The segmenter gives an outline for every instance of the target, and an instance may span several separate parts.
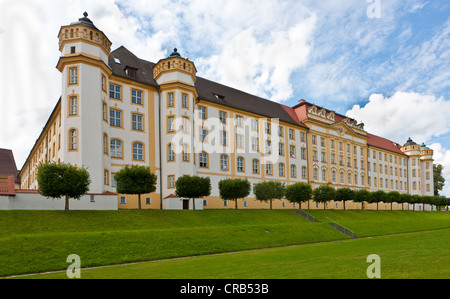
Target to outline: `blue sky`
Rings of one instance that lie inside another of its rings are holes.
[[[2,10],[0,14],[0,104],[0,148],[12,148],[20,169],[61,93],[61,75],[55,68],[58,59],[57,34],[60,27],[78,19],[87,10],[91,19],[112,41],[114,49],[123,45],[141,58],[155,62],[171,53],[175,46],[184,57],[189,51],[189,58],[196,64],[198,75],[290,106],[303,99],[352,117],[365,123],[367,131],[403,144],[409,136],[418,143],[425,143],[434,149],[436,162],[444,165],[448,186],[444,192],[450,197],[450,117],[450,31],[450,2],[446,0],[297,0],[293,1],[261,0],[193,0],[189,1],[153,0],[116,1],[112,0],[85,1],[17,0],[0,0]]]

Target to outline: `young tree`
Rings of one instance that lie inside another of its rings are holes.
[[[336,190],[332,187],[325,185],[323,185],[313,190],[313,200],[317,202],[320,202],[324,204],[324,210],[326,207],[326,203],[334,199],[335,198]]]
[[[391,191],[386,194],[385,202],[391,203],[391,211],[392,209],[392,204],[395,202],[399,203],[400,201],[400,193],[396,191]]]
[[[306,183],[300,182],[299,183],[295,183],[287,186],[285,192],[285,198],[291,202],[300,204],[299,205],[299,210],[301,210],[301,204],[302,202],[306,202],[310,200],[312,196],[312,186]]]
[[[344,210],[345,210],[345,202],[350,200],[354,200],[355,196],[355,192],[350,188],[341,188],[337,190],[336,191],[335,200],[338,201],[342,201]]]
[[[439,191],[442,191],[445,182],[445,178],[442,175],[443,166],[440,164],[433,164],[433,170],[434,190],[434,195],[437,196],[439,195]]]
[[[410,201],[410,194],[406,193],[402,193],[399,198],[399,202],[402,203],[402,210],[404,210],[404,203],[409,203]],[[409,204],[408,206],[407,205],[409,211]]]
[[[219,189],[220,197],[224,200],[231,200],[235,201],[235,208],[238,209],[238,205],[237,200],[241,198],[246,198],[250,194],[251,186],[250,182],[246,179],[232,179],[229,178],[219,181]]]
[[[39,193],[44,196],[50,198],[60,198],[65,195],[65,210],[69,210],[69,198],[80,199],[80,197],[89,191],[89,186],[91,182],[89,173],[85,168],[73,166],[69,164],[52,162],[53,163],[40,163],[37,174],[38,188]]]
[[[193,200],[193,208],[195,211],[195,198],[200,198],[205,197],[210,195],[211,191],[211,182],[209,177],[189,176],[182,176],[177,179],[176,184],[176,193],[175,191],[176,196],[181,197],[188,198]]]
[[[121,169],[115,174],[116,187],[117,193],[128,194],[138,194],[138,206],[141,210],[141,194],[145,194],[153,192],[156,190],[156,184],[157,178],[156,174],[152,173],[149,167],[133,165],[131,167],[127,165],[127,166]]]
[[[371,202],[374,203],[374,202],[377,203],[377,211],[379,208],[379,202],[385,202],[386,200],[386,192],[382,191],[384,190],[379,190],[371,193]]]
[[[257,200],[262,201],[266,201],[264,202],[270,201],[270,208],[272,211],[272,203],[273,199],[281,199],[284,197],[285,191],[285,187],[284,183],[272,181],[264,181],[266,182],[259,183],[254,186],[254,190],[253,191],[255,195]]]
[[[363,210],[364,204],[364,202],[370,202],[371,195],[370,192],[364,189],[360,189],[360,190],[355,191],[354,197],[354,201],[356,202],[360,202],[361,204],[361,210]]]

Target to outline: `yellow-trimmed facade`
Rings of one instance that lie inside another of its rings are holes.
[[[287,185],[298,182],[308,183],[314,188],[323,185],[330,185],[337,189],[345,187],[374,191],[378,190],[425,195],[433,195],[432,167],[433,153],[429,148],[408,141],[403,147],[365,132],[364,125],[327,109],[318,107],[303,100],[296,107],[268,106],[266,100],[258,100],[266,110],[253,107],[240,108],[236,103],[227,102],[232,96],[224,97],[223,92],[243,97],[242,102],[249,96],[220,85],[217,89],[206,92],[198,87],[205,81],[198,78],[194,62],[180,56],[176,49],[169,57],[160,60],[155,64],[145,63],[123,47],[111,52],[111,42],[86,16],[78,21],[62,27],[58,35],[61,55],[56,67],[62,74],[62,95],[20,172],[21,189],[37,189],[36,173],[38,162],[55,161],[87,166],[94,180],[90,190],[98,193],[115,192],[114,174],[124,166],[134,164],[148,166],[158,177],[156,193],[141,195],[142,209],[184,208],[175,196],[174,182],[179,176],[189,175],[208,176],[212,181],[212,195],[202,200],[202,209],[235,208],[235,202],[225,202],[219,196],[217,184],[223,178],[246,178],[253,185],[267,180],[280,181]],[[240,209],[269,209],[269,203],[256,201],[252,191],[250,197],[237,201]],[[134,209],[138,207],[137,196],[118,194],[119,209]],[[299,207],[285,200],[273,200],[273,209],[291,209]],[[311,202],[302,204],[302,208],[323,209],[324,205]],[[330,202],[326,208],[342,209],[342,202]],[[360,203],[346,202],[346,208],[361,209]],[[388,205],[387,209],[402,209],[401,205]],[[71,140],[70,130],[76,130],[76,140]]]

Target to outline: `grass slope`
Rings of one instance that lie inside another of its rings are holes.
[[[348,237],[327,225],[325,217],[329,217],[349,228],[359,237],[438,229],[450,227],[450,212],[378,211],[346,211],[320,210],[308,211],[322,222],[311,223],[290,210],[230,210],[174,211],[161,210],[151,211],[134,211],[0,211],[0,276],[66,269],[68,265],[66,259],[69,254],[79,254],[82,267],[98,266],[177,257],[201,255],[215,253],[347,239]],[[313,267],[325,266],[331,257],[319,255],[311,257],[320,262]],[[448,245],[437,243],[435,251],[421,253],[431,257]],[[393,244],[392,252],[401,251],[403,247],[401,241]],[[342,251],[343,255],[332,257],[345,259],[345,252],[353,254],[351,247]],[[278,261],[269,267],[278,267],[276,263],[288,263],[291,258],[287,257],[286,261]],[[236,264],[232,261],[228,266],[231,270]],[[226,266],[221,277],[226,276]],[[265,264],[264,258],[258,262]],[[245,277],[247,272],[243,272],[241,277]]]
[[[158,261],[91,269],[82,269],[81,278],[88,279],[237,279],[367,279],[367,268],[372,264],[367,262],[367,257],[371,254],[378,254],[380,258],[381,273],[381,279],[448,279],[450,275],[450,259],[442,252],[450,247],[450,228],[432,231],[409,233],[333,242],[328,242],[289,247],[265,249],[180,259]],[[67,277],[65,272],[31,276],[26,278],[63,279]]]
[[[83,267],[105,265],[224,252],[334,240],[348,238],[324,223],[315,224],[309,222],[292,211],[265,211],[261,210],[241,211],[226,210],[206,211],[157,211],[1,211],[0,224],[2,229],[0,235],[0,276],[65,269],[68,265],[66,261],[67,255],[79,254]]]

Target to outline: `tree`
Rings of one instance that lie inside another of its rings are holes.
[[[400,201],[400,193],[396,191],[391,191],[386,194],[385,201],[391,203],[391,211],[392,209],[392,204],[395,202],[399,203]]]
[[[313,190],[313,200],[324,204],[324,210],[326,206],[326,203],[334,199],[335,197],[336,190],[332,187],[325,185],[323,185]]]
[[[299,210],[301,210],[301,202],[305,202],[310,200],[312,196],[312,188],[309,184],[301,182],[298,183],[295,183],[287,186],[286,189],[285,194],[285,198],[291,202],[300,204],[299,205]]]
[[[386,200],[386,192],[382,191],[383,190],[379,190],[371,193],[371,201],[372,203],[376,202],[377,204],[377,211],[379,208],[379,202],[385,202]]]
[[[257,200],[262,201],[266,201],[264,202],[270,201],[270,208],[272,211],[272,203],[273,199],[281,199],[284,197],[285,193],[285,187],[284,183],[272,181],[266,181],[261,183],[255,184],[254,189],[253,191],[255,195]]]
[[[411,195],[407,193],[402,193],[399,198],[399,202],[402,203],[402,210],[404,210],[404,203],[409,203],[410,201],[410,199]],[[408,206],[408,211],[409,209],[409,204]]]
[[[152,173],[149,167],[133,165],[131,167],[127,165],[127,166],[121,169],[115,174],[116,187],[117,193],[128,194],[138,194],[138,206],[141,210],[141,194],[145,194],[153,192],[156,190],[156,186],[157,178],[156,174]]]
[[[356,202],[360,202],[361,204],[361,210],[363,210],[364,204],[364,202],[370,202],[371,194],[370,192],[364,189],[360,189],[360,190],[355,191],[354,196],[354,201]]]
[[[235,201],[235,208],[238,209],[237,200],[241,198],[246,198],[250,194],[251,186],[250,182],[246,179],[232,179],[228,178],[223,180],[219,181],[219,189],[220,197],[224,200],[231,200]]]
[[[439,195],[439,191],[442,191],[445,182],[445,178],[442,176],[442,172],[444,167],[440,164],[436,165],[437,164],[433,164],[433,170],[434,190],[434,195],[437,196]]]
[[[345,202],[349,200],[354,200],[355,194],[355,192],[350,188],[341,188],[337,190],[336,191],[335,200],[338,201],[342,201],[343,203],[343,208],[345,211]]]
[[[205,197],[210,195],[211,191],[211,182],[209,177],[189,176],[182,176],[177,179],[176,184],[176,193],[175,191],[176,196],[184,198],[188,198],[193,200],[193,208],[195,211],[195,198],[200,198]]]
[[[69,164],[52,162],[53,163],[40,163],[38,167],[37,177],[38,185],[38,190],[40,194],[48,198],[60,198],[65,195],[65,210],[69,210],[69,198],[80,199],[80,197],[89,191],[89,186],[91,182],[89,173],[85,168],[73,166]]]

